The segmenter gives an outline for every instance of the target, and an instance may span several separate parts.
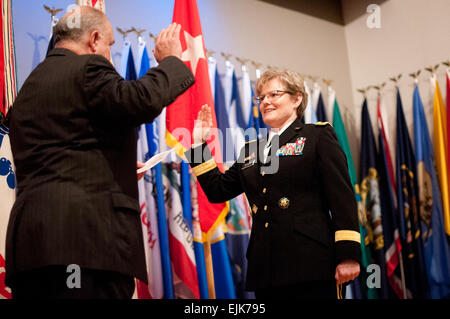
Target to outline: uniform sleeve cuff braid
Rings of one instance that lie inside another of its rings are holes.
[[[335,231],[335,242],[342,241],[352,241],[356,242],[360,244],[361,242],[361,238],[360,233],[356,231],[345,230]]]

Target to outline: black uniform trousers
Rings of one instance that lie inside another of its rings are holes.
[[[71,273],[66,272],[67,266],[49,266],[41,268],[17,273],[14,282],[12,289],[12,295],[13,299],[131,299],[135,288],[134,277],[121,274],[117,272],[81,268],[80,281],[80,288],[69,288],[67,284],[67,280]]]

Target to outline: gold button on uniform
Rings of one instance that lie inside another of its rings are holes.
[[[268,228],[269,223],[267,221],[265,224],[265,228]]]
[[[261,174],[263,177],[265,175],[265,171],[262,171]]]
[[[258,209],[258,208],[254,203],[252,207],[253,214],[257,214],[256,213]]]
[[[287,209],[289,207],[289,203],[290,203],[289,199],[285,197],[284,197],[280,199],[278,205],[279,203],[279,207],[283,209]]]
[[[263,188],[263,192],[262,190],[263,194],[265,194],[267,190],[266,188]]]
[[[266,204],[264,207],[264,211],[267,211],[268,207]]]

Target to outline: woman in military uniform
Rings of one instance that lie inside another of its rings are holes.
[[[329,123],[303,124],[301,121],[308,97],[305,91],[303,78],[296,72],[269,70],[262,75],[256,85],[256,102],[259,106],[264,123],[271,127],[267,138],[246,143],[236,163],[224,173],[218,169],[205,142],[209,138],[212,124],[210,106],[203,106],[194,127],[194,146],[185,153],[196,176],[209,200],[214,203],[225,202],[245,192],[251,208],[253,221],[250,240],[247,251],[248,266],[246,282],[246,290],[255,291],[256,298],[338,298],[342,296],[342,284],[349,282],[360,274],[360,238],[355,197],[349,176],[345,154],[339,145],[334,129]]]

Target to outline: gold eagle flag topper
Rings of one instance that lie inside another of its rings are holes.
[[[53,7],[51,8],[45,5],[44,6],[45,10],[50,13],[52,18],[59,12],[63,10],[64,9],[55,9],[55,7]]]

